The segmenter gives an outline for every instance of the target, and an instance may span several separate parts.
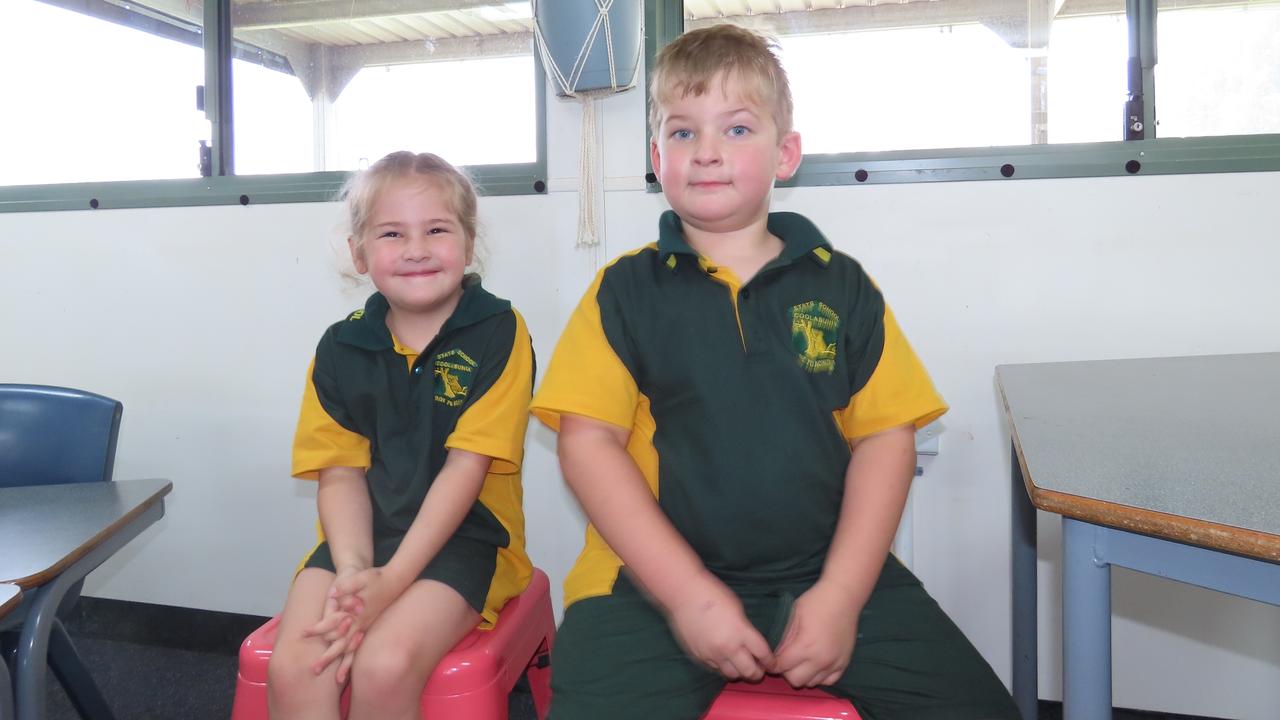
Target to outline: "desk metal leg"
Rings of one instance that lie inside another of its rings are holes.
[[[29,592],[33,600],[22,625],[15,664],[16,698],[16,715],[19,720],[42,720],[45,716],[45,690],[47,679],[47,648],[57,609],[63,597],[74,581],[62,581],[68,574],[64,573],[52,581]]]
[[[44,720],[45,706],[49,643],[59,605],[70,589],[148,527],[164,515],[164,504],[160,501],[151,504],[48,583],[30,591],[33,600],[23,621],[15,664],[17,720]],[[109,714],[104,716],[110,720],[109,709],[101,705],[95,708]],[[100,697],[95,687],[92,694]]]
[[[1111,717],[1112,705],[1111,688],[1111,567],[1106,559],[1105,536],[1101,528],[1079,521],[1063,518],[1063,590],[1062,613],[1064,720],[1098,720]]]
[[[0,720],[11,720],[13,716],[14,706],[14,700],[10,680],[9,670],[3,658],[2,654],[0,654]]]
[[[1026,490],[1016,448],[1011,448],[1011,522],[1012,552],[1012,693],[1023,720],[1036,720],[1038,713],[1037,589],[1036,514]]]

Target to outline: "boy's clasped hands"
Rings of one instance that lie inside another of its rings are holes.
[[[691,585],[669,612],[669,624],[686,653],[707,667],[731,680],[759,681],[766,674],[780,675],[796,688],[835,684],[847,668],[856,642],[858,613],[850,611],[851,604],[846,593],[832,582],[821,580],[797,599],[778,647],[774,651],[747,618],[740,600],[724,583],[709,574]]]
[[[353,660],[366,631],[386,608],[409,587],[414,578],[401,578],[386,566],[361,569],[351,568],[339,569],[329,590],[321,620],[303,633],[308,637],[320,637],[330,645],[311,667],[312,672],[319,675],[334,662],[338,663],[335,679],[338,684],[345,683]]]

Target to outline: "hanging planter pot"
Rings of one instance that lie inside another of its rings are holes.
[[[534,0],[533,4],[536,39],[547,73],[556,80],[558,96],[572,96],[583,92],[598,91],[622,92],[634,86],[641,60],[643,43],[643,0]]]

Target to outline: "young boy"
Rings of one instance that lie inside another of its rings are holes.
[[[562,472],[590,519],[585,548],[565,582],[566,611],[553,654],[553,720],[693,720],[703,714],[727,681],[780,674],[796,687],[818,687],[852,700],[864,718],[1016,718],[1016,708],[997,677],[911,574],[888,552],[915,469],[914,431],[947,410],[879,292],[857,263],[833,248],[802,215],[768,212],[773,182],[791,177],[801,160],[800,136],[792,130],[788,82],[768,42],[748,30],[721,25],[686,33],[660,53],[652,81],[652,162],[671,207],[659,220],[658,242],[619,258],[599,273],[564,332],[533,405],[533,414],[558,432]]]

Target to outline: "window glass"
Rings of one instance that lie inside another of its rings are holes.
[[[335,142],[340,168],[356,168],[397,149],[437,152],[453,163],[464,165],[535,162],[536,158],[534,63],[532,54],[520,57],[364,68],[350,83],[334,107],[337,123]]]
[[[0,114],[0,185],[9,185],[199,177],[199,140],[209,140],[209,125],[196,106],[196,87],[204,83],[203,54],[200,44],[198,6],[193,16],[168,16],[151,6],[131,2],[125,7],[104,3],[89,4],[95,14],[76,12],[33,0],[2,0],[0,6],[0,92],[5,108]]]
[[[837,0],[816,0],[802,4],[743,0],[739,14],[730,14],[726,3],[707,0],[684,0],[687,29],[727,21],[777,36],[793,90],[797,127],[803,134],[806,152],[817,153],[1016,145],[1120,139],[1127,49],[1123,0],[1076,0],[1088,6],[1070,3],[980,2],[969,0],[936,0],[847,6]]]
[[[1161,2],[1157,14],[1157,33],[1158,62],[1155,66],[1157,137],[1174,137],[1280,133],[1280,3],[1245,3],[1227,7],[1185,8],[1166,7],[1176,4]]]
[[[301,83],[290,68],[274,67],[250,60],[236,58],[232,61],[235,174],[264,174],[305,172],[326,169],[318,165],[314,152],[312,104]]]
[[[528,163],[537,160],[536,85],[530,3],[420,2],[380,2],[365,12],[361,4],[279,2],[238,2],[233,5],[233,35],[237,45],[249,49],[233,67],[236,174],[358,169],[393,150],[432,151],[457,164]]]
[[[1121,12],[1100,15],[1058,16],[1052,24],[1047,89],[1048,111],[1047,132],[1048,142],[1055,143],[1102,142],[1123,140],[1123,110],[1128,91],[1126,72],[1128,57],[1128,32],[1125,14]]]
[[[1025,57],[1012,51],[994,32],[978,24],[788,37],[781,38],[782,55],[793,90],[796,128],[802,131],[806,152],[817,153],[1021,144],[1030,142],[1029,97]]]

